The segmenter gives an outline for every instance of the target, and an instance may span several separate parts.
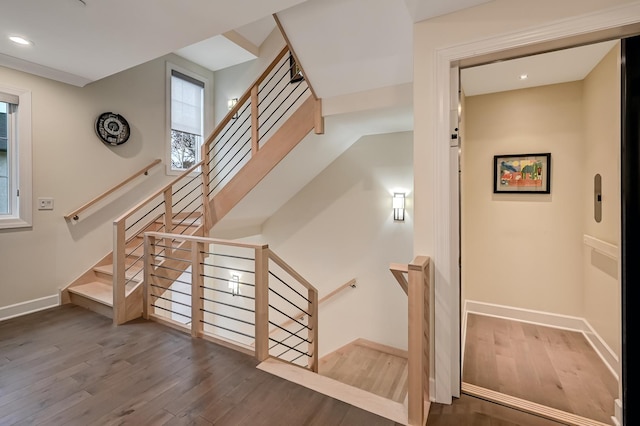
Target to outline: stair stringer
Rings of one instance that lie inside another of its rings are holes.
[[[228,213],[283,159],[315,128],[318,103],[311,95],[292,115],[264,145],[230,180],[209,202],[211,219],[211,228]]]
[[[112,270],[108,271],[108,267],[113,265],[113,252],[110,252],[85,272],[60,291],[60,298],[61,304],[66,304],[73,303],[113,319],[113,300],[105,303],[82,295],[73,293],[73,288],[96,282],[100,282],[108,285],[112,287],[113,282],[112,275]],[[143,290],[143,277],[141,276],[139,282],[132,283],[127,285],[128,288],[125,295],[125,323],[142,316]],[[202,235],[203,231],[203,225],[193,227],[193,230],[188,235]],[[175,248],[180,249],[190,249],[190,242],[183,242]],[[133,242],[141,237],[137,236],[128,241],[128,245],[132,242],[134,246],[139,243]],[[158,295],[162,295],[165,291],[155,291],[154,294]],[[167,266],[174,267],[175,261],[170,261]],[[180,257],[181,251],[177,251],[175,257]],[[105,279],[104,275],[110,275],[109,279]],[[103,267],[101,272],[95,271]],[[136,252],[141,248],[137,248]],[[180,274],[175,277],[177,279]]]

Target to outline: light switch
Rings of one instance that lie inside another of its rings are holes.
[[[54,202],[53,198],[38,198],[38,209],[41,210],[53,210],[54,208]]]

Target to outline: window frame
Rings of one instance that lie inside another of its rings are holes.
[[[32,207],[32,117],[31,91],[23,89],[0,85],[0,92],[15,96],[19,99],[14,121],[15,127],[8,136],[8,161],[12,165],[11,169],[12,181],[16,183],[9,188],[12,194],[10,199],[11,211],[7,214],[0,214],[0,229],[7,229],[28,228],[32,227],[33,216]]]
[[[172,84],[171,86],[172,71],[176,71],[186,76],[203,83],[203,97],[202,114],[203,112],[202,124],[203,132],[201,140],[202,145],[210,131],[210,119],[211,115],[210,108],[211,99],[210,88],[210,79],[198,73],[185,68],[168,61],[166,63],[166,75],[165,79],[166,85],[166,106],[165,133],[166,147],[165,151],[166,161],[166,175],[179,175],[183,173],[185,169],[173,169],[171,159],[172,140],[171,136],[172,110]],[[200,148],[196,155],[197,161],[200,161]]]

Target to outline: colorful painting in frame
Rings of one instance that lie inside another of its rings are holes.
[[[538,154],[498,155],[494,156],[494,193],[535,193],[550,194],[550,168],[551,157],[550,153],[540,153]]]

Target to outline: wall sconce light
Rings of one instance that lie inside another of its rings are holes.
[[[405,193],[394,193],[393,198],[393,215],[394,221],[404,221],[405,213]]]
[[[228,100],[228,110],[230,111],[236,106],[238,102],[238,98],[232,98]],[[238,113],[237,113],[231,118],[236,119],[238,118]]]
[[[231,291],[232,296],[238,295],[240,294],[239,281],[239,276],[237,275],[232,275],[231,280],[228,281],[228,287]]]

